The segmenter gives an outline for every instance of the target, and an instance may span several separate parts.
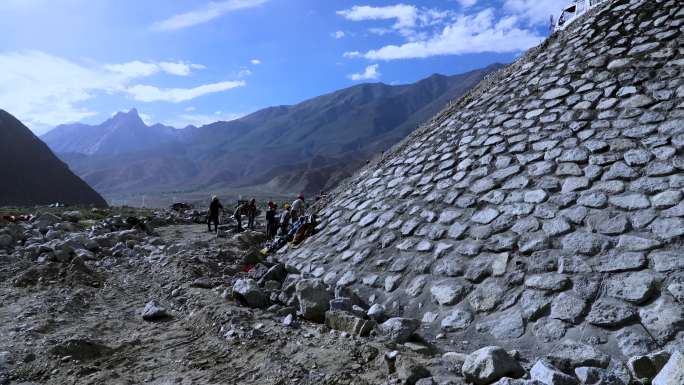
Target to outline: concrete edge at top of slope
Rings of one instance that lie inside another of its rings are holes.
[[[342,182],[323,199],[317,202],[312,208],[317,211],[321,210],[332,202],[337,193],[345,190],[361,176],[383,164],[395,155],[400,153],[408,146],[424,134],[442,123],[460,109],[477,99],[495,84],[515,73],[534,60],[537,55],[558,40],[567,38],[575,33],[584,26],[586,19],[606,10],[619,0],[609,0],[588,11],[572,23],[568,28],[554,32],[536,46],[529,49],[515,61],[494,72],[486,75],[477,85],[460,97],[450,102],[440,111],[427,121],[419,126],[410,134],[384,152],[383,156],[377,155],[366,165]]]

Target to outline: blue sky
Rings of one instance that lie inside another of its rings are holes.
[[[147,122],[161,122],[179,127],[232,119],[270,105],[291,104],[361,82],[410,83],[435,73],[454,74],[482,67],[495,62],[509,62],[547,35],[549,16],[564,5],[566,0],[432,0],[428,1],[286,0],[144,0],[1,0],[0,5],[0,37],[0,107],[14,114],[36,132],[41,133],[58,124],[79,121],[90,123],[101,122],[117,111],[137,108]]]

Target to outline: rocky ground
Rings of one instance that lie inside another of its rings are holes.
[[[684,48],[684,3],[679,0],[609,0],[486,81],[418,130],[375,164],[369,165],[320,203],[319,232],[298,247],[264,257],[258,252],[264,238],[260,232],[228,233],[218,239],[188,217],[167,213],[43,212],[0,229],[0,383],[386,384],[567,385],[684,385]]]
[[[440,350],[421,339],[418,320],[389,317],[382,306],[365,304],[352,291],[327,286],[322,282],[277,262],[276,256],[264,257],[258,251],[265,238],[260,231],[207,233],[205,226],[167,212],[147,212],[141,217],[67,211],[58,214],[36,213],[16,223],[0,223],[0,384],[400,384],[474,384],[529,385],[597,384],[609,385],[646,384],[658,373],[653,385],[681,385],[684,356],[662,352],[634,358],[625,365],[585,345],[562,345],[544,361],[533,362],[519,352],[492,346],[469,352],[466,343],[462,352]]]
[[[142,218],[136,226],[126,222],[127,218],[116,216],[95,222],[83,219],[81,214],[65,212],[61,215],[39,214],[27,222],[0,225],[0,384],[172,384],[377,384],[421,373],[422,367],[437,357],[427,347],[416,344],[398,346],[373,336],[360,337],[303,319],[296,314],[300,307],[287,307],[297,295],[284,296],[281,282],[291,280],[283,266],[259,259],[256,247],[264,240],[261,232],[228,233],[221,237],[206,232],[205,225],[177,224],[178,220],[164,213]],[[434,364],[445,372],[443,376],[455,375],[449,360]],[[391,374],[388,365],[395,368],[398,361],[400,371]],[[244,297],[232,293],[242,285]]]

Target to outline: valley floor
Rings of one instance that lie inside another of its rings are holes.
[[[303,322],[295,327],[283,325],[283,315],[263,310],[246,308],[222,295],[232,277],[241,274],[239,257],[246,246],[236,240],[244,235],[218,239],[206,231],[205,225],[176,225],[158,229],[160,237],[150,243],[185,245],[182,251],[170,256],[153,255],[143,258],[102,258],[94,264],[77,262],[37,265],[35,261],[0,257],[0,384],[367,384],[378,384],[387,381],[387,371],[383,358],[388,349],[370,339],[348,336],[316,324]],[[144,322],[140,313],[149,300],[156,300],[173,315],[165,321]]]

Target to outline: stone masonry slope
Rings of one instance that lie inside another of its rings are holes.
[[[335,192],[333,200],[321,211],[321,231],[299,248],[280,257],[307,277],[319,278],[331,287],[350,287],[364,302],[383,305],[389,315],[422,319],[418,333],[430,342],[448,349],[467,351],[493,344],[517,349],[537,356],[574,348],[568,340],[578,341],[621,359],[663,348],[680,348],[684,345],[684,36],[684,3],[680,1],[617,0],[605,3],[566,31],[551,37],[547,42],[491,78],[401,143],[373,168],[368,168]]]

